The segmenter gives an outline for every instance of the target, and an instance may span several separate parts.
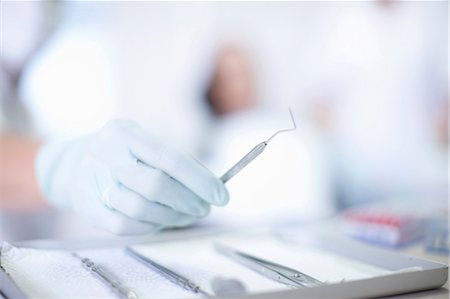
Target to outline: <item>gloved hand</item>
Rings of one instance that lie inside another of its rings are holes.
[[[211,205],[223,206],[228,202],[229,196],[224,184],[213,174],[193,159],[161,144],[136,124],[125,120],[117,120],[109,123],[100,131],[69,142],[51,143],[42,147],[36,159],[36,170],[40,187],[48,201],[57,206],[71,209],[92,224],[116,234],[146,234],[162,228],[188,225],[200,217],[207,216]]]

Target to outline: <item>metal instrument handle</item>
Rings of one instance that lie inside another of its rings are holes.
[[[72,253],[72,255],[80,259],[83,267],[84,268],[91,273],[96,277],[106,286],[113,292],[121,298],[128,299],[134,299],[138,298],[135,292],[128,289],[119,281],[110,274],[109,274],[107,270],[91,261],[90,259],[81,257],[77,253]]]
[[[196,284],[180,274],[176,273],[151,259],[139,253],[130,247],[126,247],[125,252],[137,260],[143,263],[159,273],[160,274],[177,285],[187,290],[192,292],[201,294],[207,297],[213,297],[204,291]]]
[[[244,168],[252,161],[264,151],[267,145],[267,141],[263,141],[257,145],[248,153],[232,167],[221,177],[222,182],[225,183],[228,181],[238,173]]]

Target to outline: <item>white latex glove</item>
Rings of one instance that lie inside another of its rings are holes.
[[[146,234],[162,228],[188,225],[200,217],[204,217],[209,213],[211,204],[219,206],[225,205],[229,198],[228,192],[223,183],[212,173],[193,159],[161,144],[136,124],[125,120],[117,120],[109,123],[100,131],[69,142],[51,143],[43,146],[37,157],[36,168],[39,183],[46,198],[54,205],[71,209],[93,225],[117,234]]]

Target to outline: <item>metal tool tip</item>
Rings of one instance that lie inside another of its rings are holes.
[[[288,108],[291,118],[291,119],[293,123],[294,127],[293,129],[296,129],[297,128],[294,116],[293,117],[293,113],[291,107]]]
[[[296,130],[297,127],[296,124],[291,108],[289,107],[288,109],[290,114],[293,125],[293,128],[286,129],[280,130],[276,132],[269,138],[265,141],[266,144],[270,141],[277,135],[280,133]]]
[[[80,256],[75,252],[71,252],[71,255],[76,258],[81,259],[82,259],[81,256]]]

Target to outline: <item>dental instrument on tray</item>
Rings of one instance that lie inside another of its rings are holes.
[[[223,183],[227,182],[244,168],[252,161],[263,152],[270,141],[278,134],[290,131],[296,130],[297,127],[291,110],[289,107],[289,111],[293,124],[293,128],[286,129],[280,130],[274,133],[271,137],[264,141],[258,144],[248,153],[224,174],[222,175],[221,179]]]
[[[203,290],[196,284],[187,278],[182,275],[175,272],[165,267],[151,259],[139,253],[130,247],[126,247],[124,251],[132,257],[148,266],[172,282],[181,287],[191,292],[200,294],[208,298],[214,297]]]
[[[127,288],[119,281],[115,278],[105,269],[99,265],[94,263],[90,259],[81,257],[76,253],[72,251],[72,256],[79,258],[81,262],[83,267],[91,273],[103,283],[107,287],[114,293],[118,295],[120,298],[129,299],[136,299],[138,298],[137,294],[133,291]]]
[[[306,274],[291,268],[272,262],[254,256],[237,250],[222,244],[216,243],[214,247],[216,251],[225,256],[266,277],[276,281],[296,288],[305,287],[311,287],[325,284],[320,281]]]

